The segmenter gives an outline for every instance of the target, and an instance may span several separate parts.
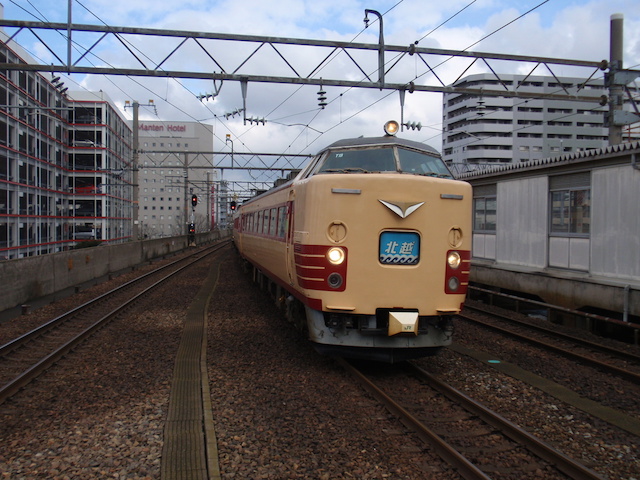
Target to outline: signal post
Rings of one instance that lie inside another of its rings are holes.
[[[188,228],[188,245],[194,247],[196,246],[195,237],[195,208],[197,205],[198,199],[196,194],[192,194],[191,201],[192,209],[190,221]]]

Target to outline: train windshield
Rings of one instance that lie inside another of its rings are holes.
[[[414,150],[390,146],[384,147],[337,150],[331,150],[319,163],[315,169],[315,173],[372,173],[395,172],[446,178],[453,178],[443,161],[438,157]]]
[[[317,173],[346,173],[397,172],[396,160],[393,147],[383,148],[357,149],[351,150],[330,151],[324,160]]]
[[[398,148],[401,171],[407,173],[445,178],[454,178],[441,158],[435,156],[427,155],[421,152],[402,148]]]

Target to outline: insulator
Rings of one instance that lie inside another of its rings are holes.
[[[326,99],[327,101],[326,93],[327,92],[321,89],[322,90],[318,91],[318,104],[323,110],[327,104]]]
[[[419,122],[406,122],[408,123],[404,123],[403,125],[412,130],[416,130],[420,131],[422,127],[421,123]]]

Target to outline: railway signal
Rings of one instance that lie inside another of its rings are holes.
[[[194,208],[197,205],[198,199],[196,194],[193,194],[191,199],[191,203]]]

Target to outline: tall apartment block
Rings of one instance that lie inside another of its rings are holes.
[[[474,169],[480,165],[530,161],[588,149],[601,148],[607,145],[608,130],[604,125],[604,112],[607,107],[601,107],[598,103],[543,99],[530,99],[472,95],[461,93],[448,93],[443,95],[443,156],[446,162],[459,170]],[[558,94],[567,92],[572,95],[600,97],[607,94],[603,80],[588,80],[579,78],[513,75],[500,75],[500,81],[492,74],[478,74],[465,77],[455,83],[455,87],[502,89],[531,93]]]
[[[58,77],[21,70],[1,70],[0,75],[0,260],[57,252],[74,247],[83,241],[96,240],[111,243],[130,241],[132,233],[132,131],[108,97],[102,92],[69,93]],[[7,45],[7,36],[0,32],[0,63],[31,63],[30,57],[14,41]]]

